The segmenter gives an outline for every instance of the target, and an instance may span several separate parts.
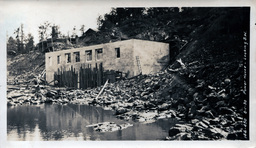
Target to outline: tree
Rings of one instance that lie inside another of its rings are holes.
[[[17,50],[17,44],[15,39],[11,36],[10,36],[7,43],[7,53],[10,54],[16,54]]]
[[[21,26],[17,28],[14,32],[14,33],[16,36],[17,51],[17,52],[22,53],[24,52],[24,37],[23,24],[21,24]]]
[[[71,38],[75,38],[76,36],[76,26],[74,26],[73,29],[72,33]]]
[[[143,18],[145,14],[145,8],[112,8],[110,12],[104,15],[104,17],[100,16],[98,17],[97,22],[98,25],[100,30],[108,29],[112,27],[118,27],[123,21],[128,20],[134,19]]]
[[[45,21],[43,25],[42,23],[39,27],[38,34],[39,32],[39,40],[41,43],[41,48],[39,45],[39,49],[43,51],[44,51],[44,43],[43,42],[45,39],[46,41],[50,34],[49,32],[49,28],[51,24],[47,21],[46,22]]]
[[[41,41],[45,40],[50,36],[49,29],[51,26],[51,24],[47,21],[45,22],[43,22],[45,23],[39,26],[38,34],[39,32],[39,37],[40,41]]]
[[[34,47],[34,38],[31,33],[29,33],[25,41],[26,45],[25,43],[25,51],[26,53],[34,49],[35,45]]]
[[[51,35],[52,39],[56,39],[62,36],[60,31],[58,30],[60,29],[59,25],[58,25],[52,24],[54,25],[51,25],[52,30]]]
[[[58,37],[58,33],[59,35],[58,30],[58,26],[56,25],[52,25],[51,28],[52,28],[52,32],[51,35],[53,39],[59,38]]]
[[[21,25],[20,29],[21,27],[20,32],[21,32],[20,37],[20,48],[19,46],[20,49],[19,50],[22,54],[24,51],[24,36],[25,38],[23,28],[23,24],[21,24]]]
[[[99,15],[97,19],[97,23],[98,29],[101,29],[104,21],[104,19],[102,15]]]
[[[19,50],[20,44],[20,27],[19,27],[14,31],[14,35],[16,35],[16,37],[14,38],[16,38],[17,52]]]
[[[81,33],[81,35],[83,35],[85,31],[85,25],[82,25],[80,29]]]

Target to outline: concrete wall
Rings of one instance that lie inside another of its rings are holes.
[[[47,82],[49,82],[53,81],[54,77],[54,72],[57,72],[58,69],[66,70],[70,70],[71,66],[77,70],[82,66],[87,68],[89,64],[91,67],[95,67],[96,63],[98,64],[103,63],[103,66],[104,70],[117,70],[122,72],[127,75],[126,76],[130,77],[134,75],[133,72],[134,63],[133,60],[133,40],[127,40],[125,41],[116,42],[112,43],[102,44],[80,48],[77,48],[68,50],[64,50],[53,52],[46,53],[45,59],[46,63],[46,78]],[[103,56],[101,60],[96,59],[96,51],[94,50],[101,48],[102,48],[103,52]],[[86,51],[88,51],[91,50],[92,52],[92,60],[87,62],[86,57]],[[74,52],[80,52],[80,62],[76,62],[75,60],[75,56]],[[71,56],[71,62],[67,64],[65,54],[70,52]],[[120,58],[117,58],[115,48],[120,48]],[[61,56],[60,64],[57,64],[57,56]]]
[[[134,67],[133,50],[134,47],[133,46],[134,40],[125,40],[127,41],[123,41],[106,44],[103,45],[103,49],[106,49],[107,52],[104,53],[104,59],[103,66],[104,70],[113,70],[120,71],[126,74],[127,77],[135,76],[133,71]],[[117,58],[115,48],[120,48],[120,58]]]
[[[169,59],[169,46],[168,44],[156,42],[139,40],[131,39],[133,40],[128,40],[110,43],[102,44],[67,50],[63,50],[59,51],[46,53],[45,57],[46,67],[46,79],[48,83],[54,80],[54,72],[57,72],[58,69],[66,70],[70,70],[71,66],[77,70],[82,66],[85,67],[92,66],[90,67],[95,67],[96,63],[98,64],[103,63],[104,70],[114,70],[123,72],[127,77],[131,77],[139,74],[136,60],[136,56],[139,56],[143,74],[148,74],[151,72],[157,72],[168,63]],[[96,54],[95,50],[100,48],[104,49],[103,50],[103,56],[101,60],[96,59]],[[92,51],[92,60],[87,62],[86,58],[86,51],[90,50]],[[66,59],[65,54],[70,52],[71,56],[71,62],[66,64]],[[80,62],[75,62],[75,56],[74,52],[80,52]],[[117,58],[115,48],[120,48],[120,58]],[[57,56],[61,57],[59,65],[57,63]]]
[[[155,73],[161,70],[167,66],[169,62],[170,58],[169,51],[169,44],[151,41],[134,40],[134,58],[136,61],[136,56],[139,56],[142,72],[142,74],[146,74]],[[137,65],[137,62],[135,61],[136,66],[134,67],[134,71],[135,75],[139,74],[139,69]]]

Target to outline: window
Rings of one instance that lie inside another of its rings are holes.
[[[59,54],[57,57],[57,64],[60,64],[61,56]]]
[[[50,57],[48,57],[49,61],[49,66],[52,66],[52,58]]]
[[[80,62],[80,52],[74,52],[75,60],[75,62]]]
[[[120,48],[115,48],[116,54],[116,58],[120,58]]]
[[[88,50],[90,51],[85,51],[86,53],[86,61],[91,61],[92,59],[92,50]]]
[[[66,59],[66,63],[71,63],[71,54],[70,53],[66,53],[65,55]]]
[[[103,53],[103,49],[102,48],[94,50],[96,51],[96,59],[98,60],[102,59]]]

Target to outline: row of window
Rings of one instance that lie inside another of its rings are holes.
[[[96,60],[98,60],[102,59],[103,55],[103,49],[101,48],[97,49],[95,49],[95,54],[96,52],[95,56]],[[89,51],[85,51],[86,59],[86,61],[92,61],[92,50],[87,50]],[[73,53],[74,55],[75,62],[80,62],[80,52],[75,52]],[[71,53],[65,53],[66,64],[67,63],[71,63]],[[120,48],[115,48],[115,50],[116,58],[120,58]],[[59,54],[57,57],[57,64],[60,64],[61,60],[61,56]],[[49,58],[50,66],[52,65],[52,60],[50,56]]]

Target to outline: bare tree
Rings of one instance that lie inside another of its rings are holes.
[[[80,29],[81,33],[81,35],[83,35],[85,30],[85,25],[82,25]]]
[[[49,30],[51,26],[51,24],[47,21],[45,22],[43,23],[45,24],[40,25],[39,28],[38,33],[39,31],[39,37],[40,41],[46,40],[51,34],[49,31]]]
[[[24,49],[24,37],[23,24],[21,24],[21,26],[17,28],[14,32],[15,36],[16,35],[15,39],[16,37],[17,51],[20,53],[22,53]]]
[[[74,26],[73,29],[72,33],[71,38],[75,38],[76,36],[76,26]]]
[[[34,38],[31,33],[29,33],[26,38],[25,41],[25,52],[27,53],[32,50],[34,49]]]

